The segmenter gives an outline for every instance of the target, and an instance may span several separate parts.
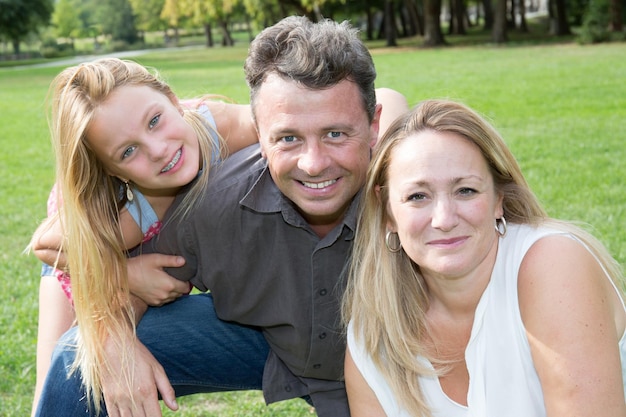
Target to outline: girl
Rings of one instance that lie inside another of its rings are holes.
[[[56,276],[74,307],[81,334],[77,367],[81,366],[87,387],[95,387],[95,393],[99,393],[99,375],[95,367],[84,366],[101,361],[105,328],[113,338],[121,323],[112,312],[123,311],[124,319],[134,322],[132,309],[125,307],[131,294],[139,296],[148,304],[156,305],[171,301],[188,290],[187,284],[171,279],[146,288],[139,276],[128,276],[126,260],[128,251],[157,234],[164,214],[183,186],[192,188],[181,207],[188,211],[206,184],[211,165],[227,154],[256,142],[256,133],[251,121],[249,107],[202,99],[182,105],[168,85],[144,67],[133,62],[107,58],[69,68],[60,73],[51,84],[52,106],[50,121],[52,138],[57,159],[58,188],[63,199],[62,208],[46,220],[34,234],[31,245],[36,255],[44,262],[57,267]],[[55,341],[69,326],[74,316],[58,289],[50,291],[49,274],[47,279],[42,278],[41,309],[50,309],[52,316],[42,311],[38,341],[38,362],[36,402]],[[71,288],[68,275],[60,270],[71,271]],[[227,139],[228,147],[217,132],[218,128],[223,137]]]

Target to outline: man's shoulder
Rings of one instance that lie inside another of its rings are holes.
[[[208,187],[207,191],[209,194],[227,191],[237,194],[245,194],[257,179],[266,166],[266,161],[262,158],[259,144],[255,144],[241,150],[231,155],[225,159],[211,166],[210,170]],[[234,190],[241,190],[238,193]]]

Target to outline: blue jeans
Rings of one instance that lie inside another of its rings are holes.
[[[222,321],[216,315],[212,297],[209,293],[186,296],[162,307],[148,309],[137,329],[138,337],[161,364],[178,396],[200,393],[225,391],[261,389],[264,366],[269,352],[269,346],[259,329]],[[68,346],[75,338],[75,328],[64,335],[56,348],[37,411],[37,417],[67,417],[88,415],[89,406],[77,372],[68,378],[68,370],[74,359],[74,350]]]

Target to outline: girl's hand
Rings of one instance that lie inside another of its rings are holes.
[[[162,367],[154,357],[142,343],[131,334],[126,337],[132,337],[133,343],[130,352],[131,357],[124,358],[117,348],[119,344],[108,341],[106,354],[112,373],[104,375],[102,382],[103,392],[109,417],[131,416],[136,417],[158,417],[162,415],[158,399],[159,392],[166,406],[175,412],[178,408],[173,389]],[[132,387],[128,387],[123,377],[115,372],[125,368],[130,365],[134,368],[130,371],[133,376]]]
[[[128,260],[128,275],[130,292],[151,306],[159,306],[174,301],[179,297],[190,292],[191,286],[189,282],[179,280],[171,276],[163,270],[167,267],[179,267],[185,264],[184,257],[159,254],[143,254]]]

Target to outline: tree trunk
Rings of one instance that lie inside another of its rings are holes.
[[[520,0],[519,5],[520,26],[520,31],[523,33],[528,33],[529,31],[525,15],[526,11],[525,1],[524,0]]]
[[[610,30],[613,32],[622,32],[623,28],[622,2],[619,0],[611,0],[610,7]]]
[[[367,21],[366,34],[367,40],[371,40],[370,41],[374,39],[374,15],[371,7],[367,7],[366,12]]]
[[[507,38],[507,27],[506,10],[506,6],[507,0],[497,0],[496,7],[494,15],[494,20],[492,34],[492,41],[499,44],[506,43],[508,39]]]
[[[551,26],[550,31],[553,35],[560,36],[567,35],[571,34],[568,21],[567,19],[566,4],[565,0],[554,0],[549,2],[549,4],[551,11],[550,16],[552,17],[551,22]]]
[[[252,42],[254,38],[254,33],[253,35],[252,27],[249,14],[247,13],[244,15],[246,16],[246,20],[248,36],[249,38],[248,37],[249,42]]]
[[[15,38],[10,42],[12,42],[13,50],[16,57],[19,57],[20,51],[20,40]]]
[[[222,32],[223,36],[222,43],[223,46],[232,46],[234,45],[234,41],[232,37],[228,28],[227,22],[221,19],[220,19],[218,23]]]
[[[516,21],[515,17],[516,11],[516,0],[509,0],[510,2],[510,8],[506,10],[508,11],[507,16],[508,16],[507,27],[511,29],[515,29],[516,27]]]
[[[484,13],[484,29],[487,30],[492,30],[494,26],[494,12],[492,4],[492,0],[482,0],[483,7]]]
[[[411,32],[410,36],[420,35],[424,35],[423,16],[420,15],[416,4],[414,0],[404,0],[406,10],[408,15],[409,21],[409,25],[411,29],[412,34]]]
[[[556,35],[570,35],[571,33],[567,16],[567,8],[565,0],[556,0],[557,22],[558,22],[557,31]]]
[[[210,48],[214,46],[214,43],[212,35],[212,25],[209,23],[205,23],[203,24],[206,41],[206,46]]]
[[[455,9],[456,30],[456,34],[462,35],[466,35],[465,20],[465,5],[464,0],[453,0],[455,4],[454,11]]]
[[[446,42],[443,37],[443,33],[441,31],[441,22],[440,18],[441,12],[441,0],[424,0],[424,46],[438,46],[445,45]]]
[[[385,0],[385,13],[384,11],[386,47],[393,47],[397,46],[396,37],[397,39],[396,29],[394,7],[393,0]]]

